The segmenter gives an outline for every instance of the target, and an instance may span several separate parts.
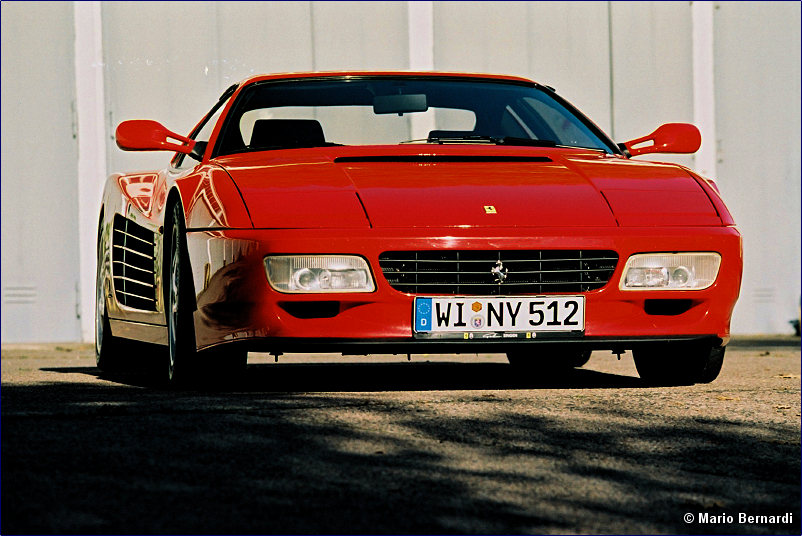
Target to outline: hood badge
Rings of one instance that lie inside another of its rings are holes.
[[[485,205],[484,208],[486,214],[496,214],[497,212],[495,206],[491,205]]]
[[[491,269],[491,273],[496,279],[499,284],[503,283],[506,279],[508,275],[508,270],[503,264],[501,260],[497,260],[496,265]]]

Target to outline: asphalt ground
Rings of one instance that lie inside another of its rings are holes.
[[[728,350],[721,376],[710,385],[648,388],[638,379],[631,357],[596,351],[587,366],[561,378],[525,377],[511,369],[502,355],[392,357],[284,356],[276,364],[270,356],[251,354],[246,376],[236,384],[176,392],[159,389],[142,370],[109,376],[96,370],[91,345],[2,345],[2,497],[0,531],[4,534],[56,533],[209,534],[483,533],[716,534],[800,534],[800,339],[736,339]]]

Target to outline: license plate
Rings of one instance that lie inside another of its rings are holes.
[[[528,333],[584,331],[585,314],[585,296],[534,296],[521,298],[499,297],[419,297],[414,300],[414,332],[425,333],[522,332]]]

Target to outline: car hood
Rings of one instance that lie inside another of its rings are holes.
[[[383,147],[342,147],[289,150],[233,155],[216,159],[228,171],[241,193],[255,228],[519,227],[591,227],[690,225],[722,225],[707,195],[690,175],[677,165],[634,162],[589,151],[500,147],[420,146]]]

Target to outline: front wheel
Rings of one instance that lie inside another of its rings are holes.
[[[188,256],[186,248],[183,215],[179,202],[173,206],[170,222],[169,242],[165,246],[169,253],[165,255],[167,262],[165,305],[165,313],[168,332],[168,352],[166,381],[169,386],[178,386],[188,383],[197,372],[198,364],[193,317],[191,307],[193,301]]]
[[[634,362],[639,375],[644,381],[654,385],[690,385],[696,383],[709,383],[717,378],[722,368],[725,351],[725,347],[705,345],[678,345],[647,349],[637,349],[633,351]]]
[[[241,348],[198,351],[196,345],[193,311],[194,307],[194,292],[186,243],[183,215],[180,205],[176,204],[173,208],[170,221],[168,238],[169,242],[165,243],[166,259],[166,270],[165,309],[168,332],[168,352],[166,382],[169,387],[176,387],[235,380],[243,373],[247,365],[247,351]]]

